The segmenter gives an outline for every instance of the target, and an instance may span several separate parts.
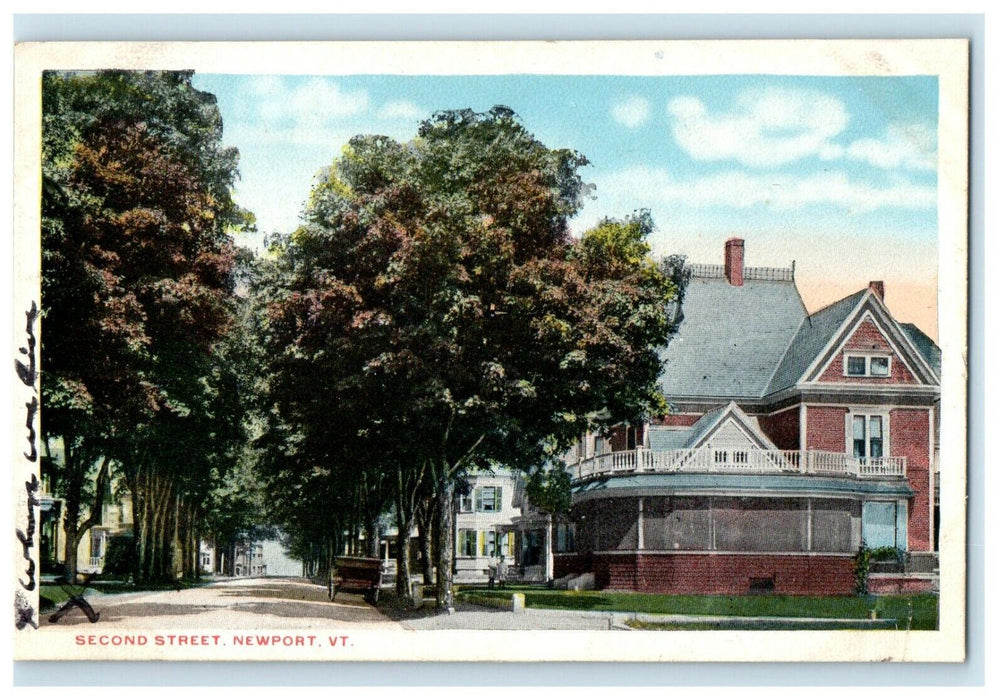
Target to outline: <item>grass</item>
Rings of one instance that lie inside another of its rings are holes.
[[[938,597],[930,594],[894,596],[784,596],[780,595],[698,596],[650,594],[601,591],[564,591],[522,586],[510,586],[504,589],[469,588],[460,592],[459,599],[474,603],[491,601],[496,605],[511,598],[513,592],[525,593],[527,607],[537,608],[659,614],[702,615],[741,617],[797,617],[867,619],[876,610],[876,617],[896,620],[898,629],[906,629],[910,618],[911,630],[937,630]]]
[[[732,630],[742,629],[752,631],[797,631],[810,629],[809,625],[788,621],[774,621],[761,619],[749,624],[739,625],[730,621],[714,622],[673,622],[669,623],[648,621],[633,619],[628,619],[625,624],[632,629],[654,631],[674,631],[678,630],[697,631]],[[839,619],[830,623],[814,624],[812,630],[843,630],[848,629],[848,625]],[[884,622],[871,627],[875,629],[897,629],[895,622]]]

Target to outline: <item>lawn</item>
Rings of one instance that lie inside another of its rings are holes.
[[[911,630],[937,630],[938,597],[930,594],[895,596],[833,596],[823,597],[770,595],[706,596],[667,595],[597,591],[570,591],[552,590],[535,587],[512,586],[504,589],[467,589],[459,592],[459,599],[475,603],[489,599],[508,600],[514,592],[524,593],[527,607],[537,608],[666,614],[753,617],[797,617],[867,619],[876,610],[876,617],[896,620],[898,629],[906,629],[909,621]]]

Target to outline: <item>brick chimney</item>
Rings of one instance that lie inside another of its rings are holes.
[[[725,243],[725,276],[731,285],[736,286],[743,286],[744,248],[744,239],[735,237],[728,239]]]
[[[869,288],[882,300],[884,299],[884,295],[885,291],[884,282],[880,280],[881,281],[870,281]]]

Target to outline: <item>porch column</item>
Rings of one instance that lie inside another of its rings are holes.
[[[551,581],[554,577],[554,566],[552,541],[553,519],[552,515],[548,513],[546,535],[546,542],[545,577],[546,581]]]
[[[644,512],[643,497],[639,496],[638,501],[637,549],[640,550],[644,549]]]
[[[806,551],[809,552],[813,550],[812,531],[812,523],[813,517],[812,502],[812,498],[807,498],[807,540]]]

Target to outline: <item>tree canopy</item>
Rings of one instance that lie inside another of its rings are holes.
[[[671,331],[667,312],[675,287],[650,257],[645,239],[653,225],[644,211],[621,221],[609,220],[576,240],[567,225],[589,190],[579,174],[587,159],[571,150],[548,148],[527,131],[510,109],[498,107],[484,114],[465,110],[437,113],[420,125],[416,139],[404,144],[379,136],[354,138],[312,192],[302,225],[283,246],[278,277],[282,282],[268,308],[271,389],[292,456],[305,459],[301,469],[337,464],[370,473],[381,469],[431,481],[440,503],[440,557],[452,555],[451,513],[455,474],[494,463],[530,470],[572,443],[584,430],[640,417],[662,407],[655,382],[661,369],[657,351]],[[449,598],[449,558],[439,564],[441,604]]]
[[[222,146],[222,122],[213,96],[194,89],[188,72],[101,71],[70,73],[48,72],[43,75],[42,316],[45,329],[42,341],[44,437],[63,439],[62,475],[67,494],[67,561],[73,569],[76,540],[95,518],[84,519],[80,494],[98,460],[105,478],[114,464],[131,480],[136,517],[146,517],[144,508],[165,511],[164,500],[206,490],[208,465],[241,433],[221,343],[235,317],[232,272],[236,252],[230,235],[235,227],[249,227],[254,219],[235,204],[229,192],[237,176],[237,152]],[[166,576],[163,557],[146,572],[152,576]],[[139,480],[160,473],[161,487]]]

